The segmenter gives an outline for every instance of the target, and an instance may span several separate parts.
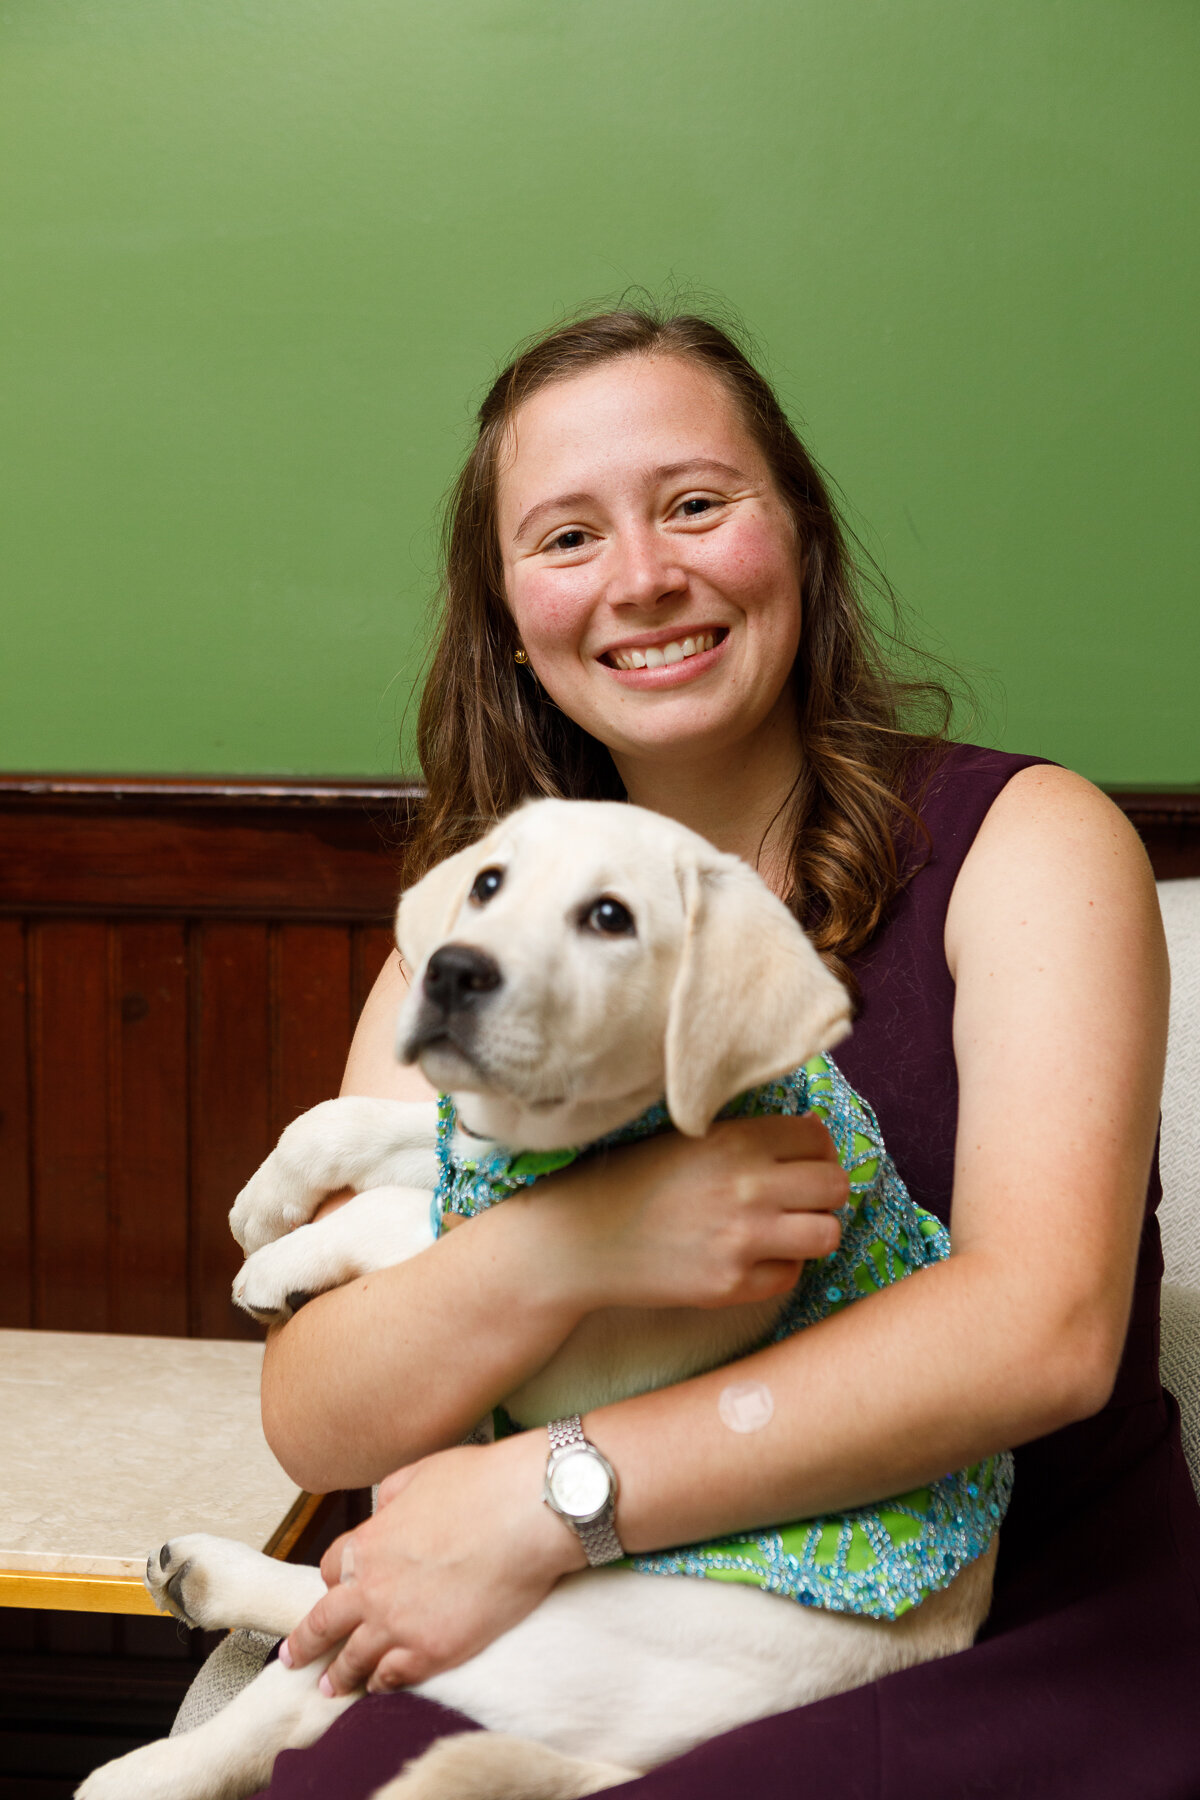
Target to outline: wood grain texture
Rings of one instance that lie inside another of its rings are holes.
[[[270,932],[271,1126],[273,1138],[301,1113],[338,1092],[355,1016],[352,1007],[352,962],[350,933],[343,927],[284,923],[274,926]]]
[[[110,1038],[111,1226],[109,1246],[109,1330],[154,1335],[187,1334],[188,1185],[188,1081],[189,1063],[187,930],[181,921],[124,920],[113,927],[112,1002],[109,1009]]]
[[[411,803],[401,787],[388,796],[336,786],[282,799],[277,790],[198,787],[192,784],[75,784],[60,792],[0,777],[0,912],[137,913],[388,921],[394,909],[398,888],[396,844],[403,835]]]
[[[260,1328],[233,1306],[229,1289],[243,1258],[228,1229],[228,1212],[238,1191],[272,1147],[270,1087],[271,1051],[269,928],[264,923],[210,921],[193,927],[190,942],[191,1009],[190,1026],[189,1182],[191,1198],[188,1246],[189,1333],[209,1337],[261,1337]]]
[[[375,982],[387,959],[396,948],[393,930],[389,927],[363,925],[353,927],[351,938],[352,968],[352,1013],[356,1022]]]
[[[34,1258],[33,1320],[37,1326],[68,1331],[102,1331],[108,1328],[109,1171],[109,1085],[110,925],[100,920],[47,920],[34,925],[30,939],[30,969],[33,1004],[31,1108],[36,1215]]]

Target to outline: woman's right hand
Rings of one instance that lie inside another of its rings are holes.
[[[810,1115],[720,1121],[699,1141],[671,1133],[616,1149],[539,1182],[524,1204],[537,1213],[545,1206],[543,1252],[557,1264],[546,1272],[573,1290],[584,1312],[608,1306],[681,1306],[713,1308],[760,1300],[785,1292],[797,1281],[804,1261],[826,1256],[838,1246],[841,1228],[833,1214],[848,1201],[849,1183],[824,1124]]]

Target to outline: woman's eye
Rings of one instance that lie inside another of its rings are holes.
[[[580,529],[571,529],[561,533],[551,540],[546,547],[550,550],[569,551],[583,547],[586,540],[586,533]]]
[[[634,919],[628,908],[616,899],[605,897],[594,903],[586,915],[584,922],[588,928],[606,935],[636,935]]]
[[[682,502],[681,509],[685,516],[692,517],[699,517],[719,504],[715,499],[703,496],[693,496]]]
[[[469,897],[476,905],[485,905],[503,885],[503,870],[499,868],[489,868],[480,872],[472,886]]]

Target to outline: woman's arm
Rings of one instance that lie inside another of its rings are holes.
[[[1018,775],[994,804],[960,875],[946,924],[946,954],[957,985],[954,1032],[961,1090],[954,1198],[954,1253],[949,1260],[735,1366],[591,1413],[584,1427],[619,1472],[618,1532],[629,1550],[650,1549],[851,1505],[908,1488],[1098,1410],[1110,1392],[1125,1333],[1165,1052],[1167,967],[1152,879],[1138,840],[1117,810],[1083,780],[1042,767]],[[339,1692],[377,1666],[374,1685],[391,1686],[461,1659],[530,1607],[562,1572],[582,1565],[578,1544],[536,1505],[545,1446],[534,1432],[477,1454],[449,1451],[384,1486],[389,1505],[356,1536],[371,1577],[330,1593],[291,1640],[299,1662],[354,1629],[329,1674]],[[760,1432],[735,1436],[721,1422],[717,1398],[731,1378],[764,1381],[776,1401],[772,1421]],[[414,1570],[428,1554],[438,1566],[439,1609],[409,1605]],[[597,1212],[596,1254],[614,1254]],[[488,1577],[472,1548],[486,1540]],[[436,1506],[440,1548],[428,1540]],[[336,1581],[339,1544],[326,1571]],[[506,1544],[522,1566],[509,1573]],[[470,1571],[458,1583],[449,1563]]]
[[[960,1085],[951,1259],[739,1364],[738,1374],[766,1381],[776,1401],[772,1424],[752,1437],[733,1437],[720,1423],[715,1401],[729,1374],[721,1372],[593,1414],[588,1428],[622,1475],[620,1530],[631,1549],[680,1542],[897,1493],[1000,1448],[1018,1444],[1099,1410],[1111,1391],[1125,1336],[1165,1058],[1168,969],[1153,880],[1139,841],[1120,812],[1090,785],[1065,771],[1037,767],[1017,775],[993,805],[959,876],[946,923],[946,952],[956,983],[954,1038]]]

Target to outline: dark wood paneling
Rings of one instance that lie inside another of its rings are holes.
[[[32,1209],[30,1187],[26,949],[26,933],[22,920],[0,918],[0,1326],[26,1328],[32,1324]]]
[[[392,927],[358,926],[352,931],[352,1011],[356,1020],[361,1012],[366,999],[386,960],[396,947]]]
[[[113,927],[113,985],[110,1011],[111,1125],[111,1206],[109,1330],[154,1335],[187,1335],[188,1185],[188,972],[186,927],[182,922],[129,920]]]
[[[270,1088],[271,1052],[269,926],[241,921],[193,925],[191,940],[191,1096],[189,1124],[191,1209],[188,1258],[190,1332],[201,1337],[260,1337],[260,1329],[231,1303],[230,1288],[242,1258],[228,1228],[228,1212],[238,1191],[272,1147]]]
[[[35,1208],[33,1319],[38,1326],[63,1330],[105,1330],[108,1323],[109,1059],[109,924],[85,920],[55,920],[36,923],[30,934],[30,967],[32,994],[32,1124]]]
[[[277,1136],[289,1122],[320,1101],[337,1094],[353,1026],[350,934],[340,926],[285,924],[274,927],[271,934],[272,1137]]]

